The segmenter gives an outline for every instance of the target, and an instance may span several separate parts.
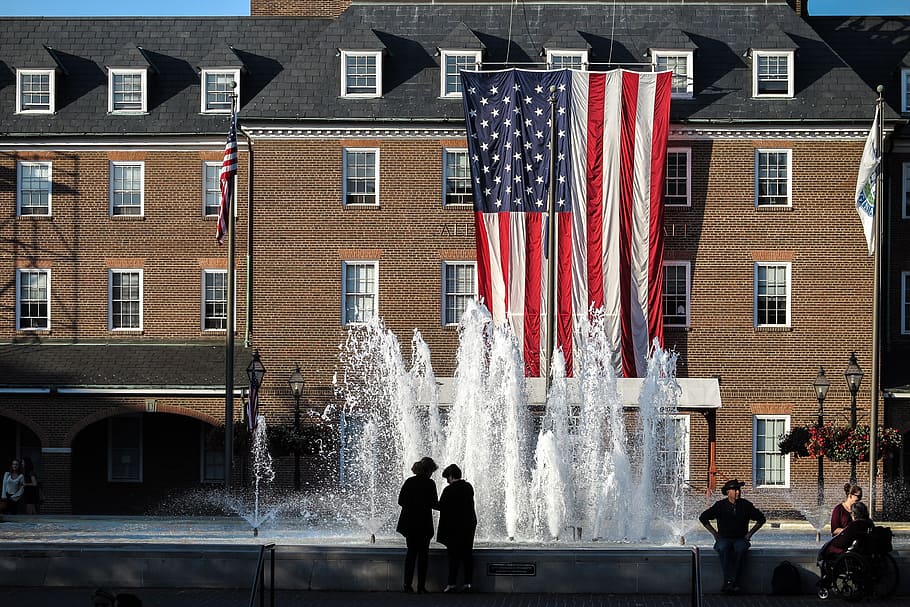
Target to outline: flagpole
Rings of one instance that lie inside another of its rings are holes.
[[[549,91],[550,112],[550,153],[548,195],[548,207],[547,220],[548,224],[547,237],[547,316],[546,359],[542,367],[545,374],[546,391],[548,395],[552,380],[552,371],[551,366],[555,347],[556,321],[557,312],[555,308],[556,278],[555,266],[556,260],[556,224],[555,195],[555,181],[557,161],[556,154],[556,86],[551,84]]]
[[[227,220],[228,238],[226,296],[225,365],[225,441],[224,462],[225,488],[229,490],[232,486],[233,428],[234,354],[234,326],[235,322],[234,299],[235,281],[234,277],[235,269],[235,224],[234,201],[231,200]],[[236,94],[231,94],[231,118],[236,129]],[[230,196],[236,199],[236,173],[230,188]]]
[[[878,410],[880,367],[880,328],[881,288],[880,284],[885,205],[885,193],[883,189],[883,167],[882,163],[883,125],[882,109],[883,103],[883,85],[878,85],[876,89],[878,96],[876,103],[877,126],[875,135],[877,140],[876,149],[878,156],[878,168],[875,178],[875,208],[873,220],[874,248],[873,308],[872,315],[872,363],[869,451],[870,473],[870,507],[874,513],[876,495]]]

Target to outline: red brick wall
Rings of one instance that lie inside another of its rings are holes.
[[[250,4],[251,8],[250,12],[251,16],[289,16],[312,17],[335,17],[341,14],[351,4],[351,0],[251,0]]]

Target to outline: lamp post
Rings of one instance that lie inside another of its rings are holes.
[[[818,401],[817,422],[817,426],[820,430],[824,422],[823,404],[830,386],[830,383],[825,374],[824,369],[820,367],[817,376],[812,384]],[[824,495],[823,454],[817,455],[817,506],[823,505]]]
[[[247,425],[251,428],[255,428],[256,424],[256,418],[258,414],[258,393],[266,371],[261,361],[259,352],[257,348],[254,353],[250,362],[246,369],[249,380],[249,390],[248,411],[250,418]]]
[[[864,374],[858,363],[855,352],[851,352],[849,363],[844,373],[844,376],[851,395],[851,429],[855,430],[857,423],[857,394],[861,384]],[[856,459],[851,457],[851,471],[850,480],[851,484],[856,484]]]
[[[298,442],[300,433],[300,400],[304,384],[304,378],[301,374],[299,364],[297,364],[288,381],[288,383],[295,399],[294,424],[295,439],[294,454],[295,461],[294,470],[294,484],[295,490],[300,490],[300,454]]]

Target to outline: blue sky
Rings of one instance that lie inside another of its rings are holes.
[[[18,0],[0,0],[0,16],[117,16],[200,15],[249,15],[249,0],[45,0],[29,2]],[[856,0],[808,0],[812,15],[849,15],[862,10],[871,15],[910,15],[910,2],[906,0],[867,0],[863,2]]]

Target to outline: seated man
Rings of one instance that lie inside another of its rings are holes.
[[[750,546],[750,541],[755,532],[765,524],[767,517],[748,500],[741,498],[741,488],[744,484],[735,479],[725,482],[721,490],[727,497],[718,501],[700,515],[699,520],[715,539],[714,549],[719,553],[724,580],[721,592],[730,593],[739,593],[738,581],[743,559]],[[717,520],[717,529],[711,524],[711,520]],[[750,530],[749,521],[756,521]]]

